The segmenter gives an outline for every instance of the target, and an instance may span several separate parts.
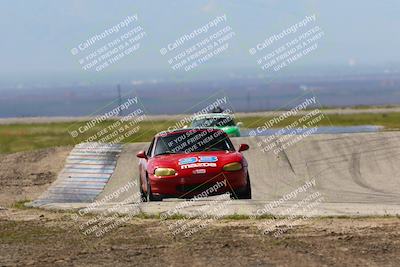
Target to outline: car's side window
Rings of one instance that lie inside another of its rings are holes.
[[[151,157],[151,153],[153,149],[155,139],[154,137],[148,149],[147,154],[148,157]]]

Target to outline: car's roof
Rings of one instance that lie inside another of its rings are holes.
[[[194,119],[209,118],[219,118],[232,117],[232,114],[226,113],[208,113],[206,114],[202,114],[194,116]]]
[[[163,131],[156,134],[156,136],[162,136],[162,137],[175,134],[187,132],[192,131],[210,131],[217,132],[219,131],[224,133],[225,132],[221,130],[216,128],[200,128],[195,127],[191,128],[185,128],[177,129],[169,131]]]

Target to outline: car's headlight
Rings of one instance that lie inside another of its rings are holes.
[[[154,174],[157,176],[171,176],[176,174],[176,171],[174,169],[170,168],[156,168]]]
[[[232,162],[234,163],[229,163],[225,165],[224,164],[223,170],[226,171],[238,171],[242,169],[242,164],[238,162]]]

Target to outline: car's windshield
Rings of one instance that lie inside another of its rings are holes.
[[[207,118],[195,119],[192,123],[192,127],[220,127],[231,126],[235,126],[235,124],[232,118],[228,116],[226,117],[219,117]]]
[[[233,145],[227,136],[221,131],[206,131],[208,130],[200,131],[197,130],[193,131],[189,131],[172,134],[163,137],[159,137],[156,144],[154,155],[170,154],[181,153],[186,153],[206,151],[234,151]]]

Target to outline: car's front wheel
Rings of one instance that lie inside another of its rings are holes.
[[[144,202],[157,201],[162,201],[162,198],[157,196],[157,197],[152,194],[150,182],[148,176],[146,180],[147,182],[147,191],[145,197],[146,201]]]
[[[247,183],[245,187],[235,191],[231,192],[231,198],[236,199],[251,199],[252,197],[251,185],[249,175],[247,175]]]
[[[142,181],[140,175],[139,178],[139,186],[141,201],[143,202],[147,202],[147,196],[145,192],[143,190],[142,185]]]

